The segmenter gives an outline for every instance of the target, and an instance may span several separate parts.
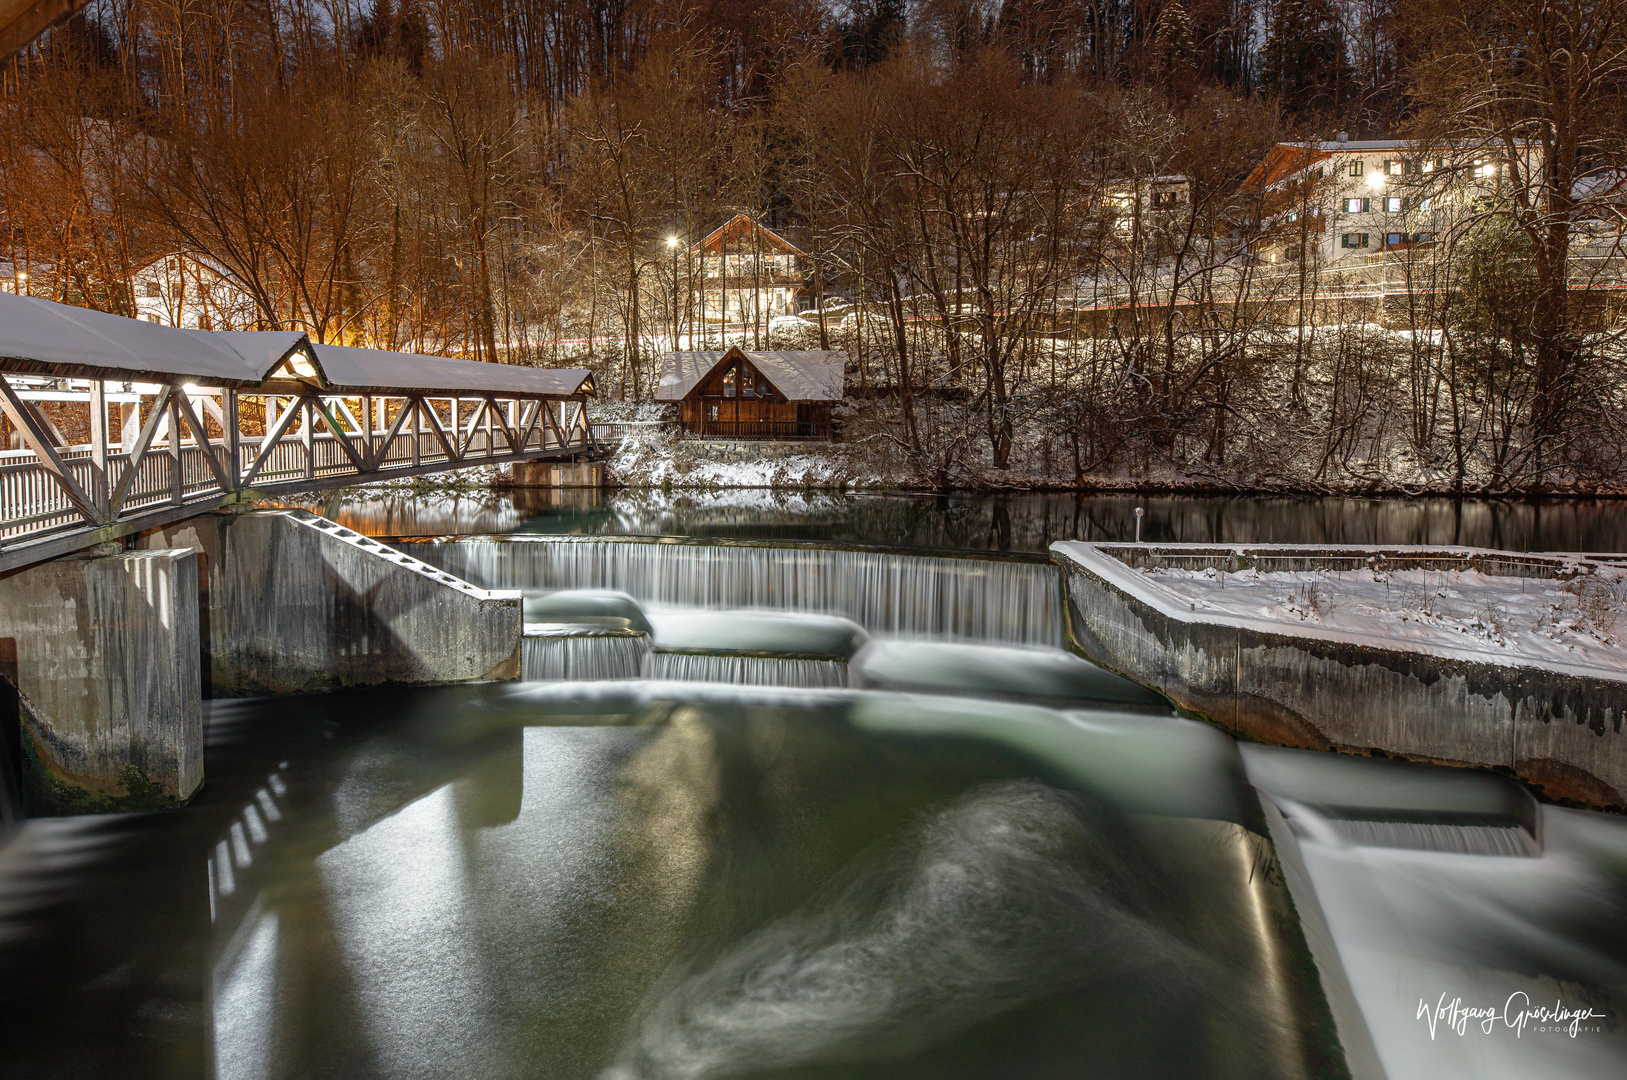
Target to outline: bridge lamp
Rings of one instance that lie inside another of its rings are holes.
[[[197,394],[201,392],[201,387],[195,383],[185,383],[182,387],[183,390],[189,394]]]

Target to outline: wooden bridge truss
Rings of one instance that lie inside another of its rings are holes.
[[[287,494],[475,466],[576,456],[594,448],[582,393],[559,398],[504,393],[325,393],[297,382],[263,389],[167,384],[141,385],[98,379],[47,382],[0,372],[0,408],[26,449],[0,452],[0,572],[105,542],[226,505]],[[44,404],[48,401],[85,404],[89,417],[89,441],[70,444]]]

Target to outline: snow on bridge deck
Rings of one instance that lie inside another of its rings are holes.
[[[585,402],[596,392],[588,370],[550,370],[315,343],[298,331],[207,331],[172,328],[28,297],[0,294],[0,406],[21,449],[0,452],[0,572],[227,505],[273,495],[488,464],[575,456],[593,449]]]

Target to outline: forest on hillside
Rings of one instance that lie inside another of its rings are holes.
[[[10,262],[17,291],[132,314],[131,275],[171,251],[206,258],[250,303],[249,326],[303,329],[315,339],[509,362],[593,368],[610,411],[647,409],[663,351],[688,339],[694,266],[672,255],[739,212],[772,226],[809,254],[803,317],[752,328],[742,344],[848,350],[844,441],[870,444],[892,472],[933,486],[1131,482],[1304,490],[1617,490],[1627,486],[1627,390],[1615,303],[1627,169],[1627,0],[853,0],[99,0],[0,69],[0,262]],[[1381,302],[1332,288],[1310,248],[1281,264],[1260,254],[1285,233],[1282,193],[1246,181],[1279,142],[1339,136],[1447,145],[1467,162],[1538,146],[1537,167],[1511,169],[1495,200],[1467,204],[1433,249],[1379,266]],[[1143,213],[1133,194],[1150,178],[1184,176],[1190,193],[1176,212]]]

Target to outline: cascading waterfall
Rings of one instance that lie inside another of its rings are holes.
[[[740,655],[667,652],[655,651],[645,657],[643,677],[652,679],[715,682],[742,685],[773,686],[799,688],[844,687],[848,684],[847,662],[841,660],[750,656]]]
[[[529,681],[549,681],[566,680],[589,681],[639,678],[650,645],[649,636],[641,633],[565,632],[533,632],[535,628],[529,626],[522,642],[522,678]]]
[[[1361,846],[1406,848],[1416,850],[1468,854],[1521,857],[1535,857],[1542,854],[1541,846],[1524,828],[1480,825],[1343,820],[1331,821],[1334,831],[1349,842]]]
[[[911,555],[810,545],[674,542],[637,538],[556,536],[520,536],[429,541],[411,544],[412,555],[486,588],[609,589],[624,591],[641,602],[685,608],[770,608],[847,616],[871,633],[891,636],[952,638],[1038,645],[1062,645],[1061,591],[1057,569],[1047,563],[998,559]]]

